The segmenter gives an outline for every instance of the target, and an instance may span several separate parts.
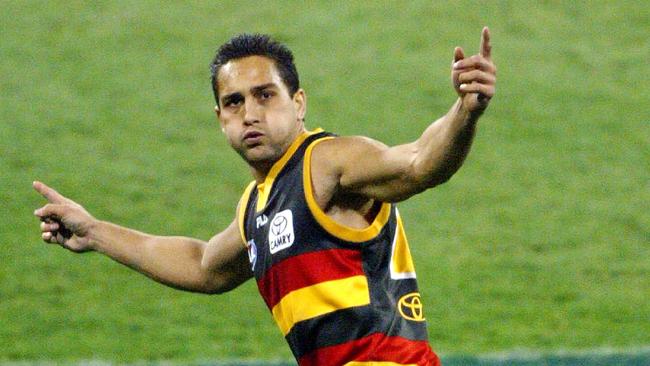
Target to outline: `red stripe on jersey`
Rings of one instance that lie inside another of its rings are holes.
[[[440,366],[440,360],[431,349],[427,341],[416,341],[396,336],[389,337],[381,333],[377,333],[360,339],[337,345],[320,348],[300,358],[299,366],[340,366],[352,361],[361,362],[391,362],[404,365],[409,364],[414,364],[422,366]]]
[[[288,258],[274,265],[258,282],[259,291],[271,310],[285,295],[292,291],[326,281],[341,279],[364,274],[362,264],[360,251],[345,249],[333,249],[306,253]]]

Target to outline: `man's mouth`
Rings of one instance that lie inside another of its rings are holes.
[[[250,146],[259,144],[261,142],[261,138],[265,135],[263,133],[256,131],[249,131],[245,133],[243,137],[243,141],[246,145]]]

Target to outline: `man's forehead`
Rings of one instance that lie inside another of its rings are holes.
[[[262,56],[248,56],[248,57],[232,60],[223,65],[218,72],[217,78],[219,89],[219,94],[224,95],[250,88],[259,85],[271,83],[278,85],[282,85],[282,80],[273,60]]]

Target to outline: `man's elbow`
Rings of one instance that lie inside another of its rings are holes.
[[[464,159],[446,159],[443,163],[421,169],[420,172],[422,172],[419,177],[420,182],[425,186],[425,189],[429,189],[448,182],[459,170],[463,163]]]
[[[209,295],[217,295],[225,293],[233,289],[236,286],[229,286],[227,281],[222,280],[214,278],[210,278],[203,281],[195,287],[196,292],[197,292]]]
[[[216,271],[202,266],[201,271],[202,272],[199,288],[200,288],[199,292],[212,295],[222,294],[231,291],[247,280],[249,278],[244,274],[240,274],[241,271],[235,268],[231,269],[227,269],[220,271]]]
[[[448,182],[454,175],[457,171],[457,169],[456,169],[452,171],[447,171],[439,172],[431,177],[427,183],[428,184],[428,188],[432,188],[443,184]]]
[[[232,289],[229,289],[224,286],[212,286],[208,287],[205,287],[203,291],[200,292],[207,295],[218,295],[223,294],[231,290]]]
[[[412,184],[417,187],[420,192],[448,182],[458,169],[458,167],[445,166],[447,167],[440,167],[436,169],[429,167],[413,167],[410,181],[411,180]]]

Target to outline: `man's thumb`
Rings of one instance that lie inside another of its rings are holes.
[[[34,215],[40,217],[41,219],[51,217],[57,218],[61,218],[65,215],[67,208],[65,205],[59,204],[46,204],[46,205],[34,211]]]
[[[454,63],[465,58],[464,53],[461,47],[455,47],[454,54]]]

